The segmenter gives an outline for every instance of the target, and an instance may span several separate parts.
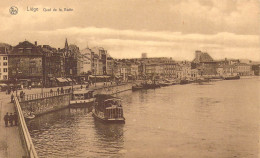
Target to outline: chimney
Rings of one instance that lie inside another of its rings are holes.
[[[35,41],[35,46],[37,46],[37,41]]]

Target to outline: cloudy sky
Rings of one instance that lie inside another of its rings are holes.
[[[47,44],[57,48],[64,47],[65,38],[67,37],[69,44],[76,44],[82,49],[88,47],[100,46],[106,48],[112,57],[121,58],[125,58],[140,57],[142,52],[146,52],[149,57],[167,56],[177,60],[193,60],[195,50],[207,51],[214,59],[229,58],[246,58],[254,60],[260,60],[260,44],[259,40],[260,22],[260,4],[259,0],[54,0],[1,0],[0,13],[0,42],[8,43],[14,45],[21,41],[27,40],[31,42],[38,41],[39,45]],[[44,8],[58,9],[71,8],[74,10],[70,11],[43,12]],[[9,10],[10,6],[16,6],[19,10],[18,15],[10,15]],[[27,11],[27,8],[39,8],[38,12]]]

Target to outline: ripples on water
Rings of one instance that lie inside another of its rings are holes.
[[[259,92],[260,88],[259,83],[259,78],[243,79],[235,81],[224,81],[214,82],[210,85],[194,85],[196,84],[170,86],[154,90],[132,92],[128,91],[119,95],[123,100],[124,112],[126,120],[126,125],[108,125],[95,121],[91,115],[91,108],[71,109],[65,109],[54,113],[43,115],[29,122],[28,126],[39,157],[148,157],[169,157],[200,158],[205,157],[224,158],[237,157],[256,158],[258,155],[258,122]]]

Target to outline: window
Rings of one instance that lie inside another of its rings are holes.
[[[7,57],[3,57],[3,60],[7,60]]]
[[[5,62],[4,61],[3,66],[7,66],[7,62]]]
[[[7,72],[7,68],[4,68],[3,71],[6,72]]]
[[[19,53],[23,53],[23,48],[19,48],[18,52],[19,50]]]

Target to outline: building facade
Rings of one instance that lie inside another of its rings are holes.
[[[37,46],[37,42],[34,43],[36,44],[33,44],[27,41],[23,41],[25,42],[21,42],[12,49],[8,55],[9,70],[8,75],[10,81],[17,82],[18,82],[24,85],[22,86],[42,87],[43,85],[44,76],[43,65],[43,52],[41,47]]]
[[[4,82],[8,80],[8,50],[9,52],[8,48],[4,47],[0,47],[0,81],[3,81]]]

